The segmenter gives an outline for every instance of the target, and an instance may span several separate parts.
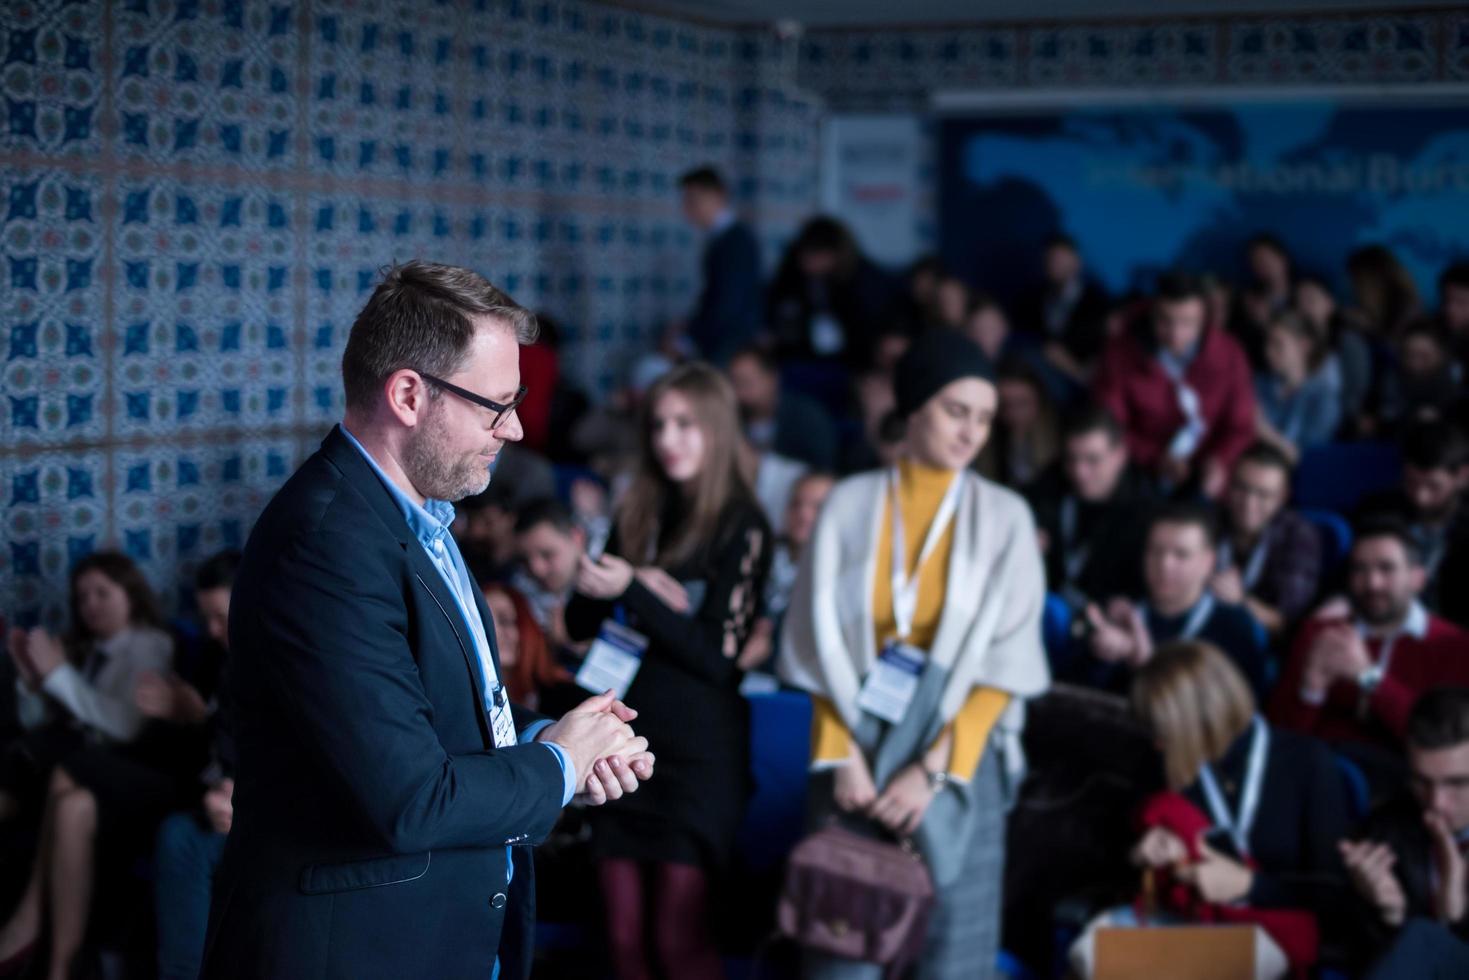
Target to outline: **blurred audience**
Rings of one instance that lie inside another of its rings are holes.
[[[159,828],[154,851],[158,975],[161,980],[196,980],[202,964],[213,879],[232,823],[235,755],[229,724],[227,693],[217,685],[205,711],[209,745],[207,765],[197,774],[192,808],[168,816]],[[231,592],[240,560],[240,553],[227,550],[202,563],[195,576],[195,600],[211,644],[222,659],[229,650],[228,618]]]
[[[1327,347],[1329,360],[1335,363],[1340,385],[1342,429],[1349,434],[1359,431],[1374,390],[1374,370],[1373,353],[1361,330],[1362,318],[1340,307],[1330,287],[1324,279],[1314,276],[1303,276],[1296,280],[1293,308],[1306,322]]]
[[[1184,642],[1166,646],[1140,670],[1131,690],[1135,707],[1161,747],[1168,789],[1144,802],[1140,818],[1143,834],[1133,849],[1133,861],[1157,875],[1153,888],[1161,906],[1186,920],[1231,922],[1258,926],[1256,941],[1272,945],[1299,975],[1317,964],[1320,933],[1336,933],[1345,876],[1336,844],[1347,830],[1348,808],[1344,784],[1330,752],[1317,740],[1272,726],[1259,715],[1248,685],[1228,657],[1205,642]]]
[[[588,535],[576,522],[567,506],[554,498],[547,498],[525,506],[515,518],[515,539],[521,564],[509,578],[518,597],[524,600],[536,625],[545,635],[555,650],[564,650],[572,645],[566,630],[563,611],[572,594],[579,560],[588,552]],[[503,577],[488,576],[481,581],[504,581]]]
[[[1469,634],[1428,612],[1420,600],[1426,576],[1419,543],[1401,522],[1383,517],[1359,527],[1349,561],[1348,595],[1326,603],[1301,629],[1269,705],[1272,720],[1284,727],[1317,735],[1338,744],[1361,763],[1374,787],[1390,786],[1400,770],[1402,737],[1414,699],[1437,685],[1469,682]]]
[[[0,931],[0,962],[19,973],[37,952],[45,929],[49,934],[49,977],[58,980],[93,969],[92,952],[84,949],[99,869],[126,869],[145,848],[177,796],[177,783],[143,733],[148,717],[135,701],[138,684],[147,674],[166,674],[172,667],[173,643],[163,627],[158,600],[133,560],[118,552],[97,552],[80,561],[72,571],[70,587],[71,630],[61,640],[42,629],[10,631],[8,649],[28,698],[40,703],[22,740],[8,748],[0,781],[0,809],[14,813],[34,800],[41,804],[39,840],[20,899]]]
[[[761,266],[758,241],[752,230],[738,219],[731,204],[728,186],[720,173],[711,167],[701,167],[684,173],[679,181],[683,214],[690,224],[705,236],[702,261],[703,282],[697,303],[688,320],[672,325],[667,345],[685,354],[694,354],[717,364],[724,364],[734,352],[753,340],[763,319],[760,307],[761,287]]]
[[[1370,336],[1378,343],[1386,344],[1395,339],[1402,328],[1421,311],[1419,296],[1411,275],[1390,249],[1378,244],[1370,244],[1357,249],[1347,257],[1346,267],[1357,307],[1365,318],[1364,324]]]
[[[558,665],[526,598],[516,588],[492,581],[480,587],[491,614],[502,675],[512,703],[555,716],[571,709],[586,696],[573,684],[570,672]]]
[[[1255,392],[1258,405],[1258,433],[1260,438],[1275,446],[1292,462],[1298,461],[1302,451],[1327,443],[1334,437],[1340,425],[1342,401],[1339,369],[1329,356],[1328,342],[1297,313],[1287,311],[1278,315],[1263,330],[1265,371],[1256,375]]]
[[[782,618],[789,603],[797,572],[822,506],[835,483],[835,477],[828,472],[812,471],[803,475],[792,488],[784,515],[782,530],[777,538],[763,597],[762,609],[749,638],[741,652],[738,665],[744,670],[757,669],[769,663],[779,652],[776,646]]]
[[[1104,601],[1114,595],[1139,595],[1143,590],[1142,557],[1155,499],[1154,491],[1145,477],[1130,464],[1124,435],[1115,418],[1102,406],[1087,406],[1071,414],[1061,434],[1061,457],[1032,486],[1029,497],[1041,539],[1049,590],[1066,596],[1070,605],[1080,612],[1088,603]]]
[[[1129,329],[1109,342],[1095,382],[1097,397],[1124,426],[1133,462],[1154,474],[1168,492],[1196,490],[1213,499],[1223,492],[1230,466],[1256,436],[1256,408],[1249,365],[1237,342],[1219,325],[1209,323],[1201,283],[1196,277],[1169,273],[1160,280],[1147,316],[1138,318]]]
[[[809,219],[786,251],[770,285],[766,321],[777,354],[798,360],[843,359],[856,366],[868,362],[880,323],[892,313],[897,298],[895,285],[888,275],[863,254],[851,233],[842,222],[825,215]]]
[[[1055,462],[1060,450],[1060,425],[1058,409],[1035,368],[1022,359],[1011,359],[1001,364],[995,378],[999,400],[997,420],[991,435],[975,466],[987,478],[1022,490],[1027,487]]]
[[[1208,590],[1217,562],[1218,533],[1212,513],[1200,504],[1174,503],[1159,509],[1151,524],[1144,554],[1146,597],[1140,601],[1117,595],[1104,605],[1092,604],[1085,611],[1088,638],[1086,654],[1076,656],[1062,673],[1063,679],[1117,693],[1126,693],[1135,672],[1150,661],[1157,647],[1174,640],[1205,640],[1222,650],[1246,678],[1258,698],[1267,690],[1265,653],[1260,627],[1243,606],[1223,602]]]
[[[1075,240],[1064,234],[1057,234],[1046,243],[1042,260],[1042,283],[1022,301],[1017,310],[1017,320],[1022,330],[1034,333],[1043,342],[1044,356],[1050,365],[1080,386],[1089,383],[1091,371],[1105,343],[1109,301],[1105,290],[1086,273],[1083,257]]]
[[[1433,318],[1421,317],[1404,326],[1396,342],[1397,368],[1384,379],[1379,413],[1382,423],[1388,428],[1450,417],[1452,411],[1461,398],[1461,368],[1455,357],[1450,337],[1446,329]]]
[[[815,400],[797,392],[781,391],[779,365],[773,356],[758,348],[748,347],[736,353],[731,359],[727,372],[734,389],[746,438],[760,452],[771,452],[822,469],[834,469],[837,459],[837,440],[835,427],[825,409]]]
[[[1469,689],[1448,686],[1423,694],[1414,704],[1406,725],[1408,788],[1373,812],[1351,839],[1341,840],[1340,849],[1359,903],[1358,942],[1363,948],[1360,962],[1377,961],[1366,975],[1375,980],[1396,980],[1469,975],[1469,877],[1464,850],[1469,834]]]
[[[1405,523],[1414,537],[1427,575],[1421,590],[1424,603],[1432,611],[1438,611],[1445,597],[1462,604],[1463,597],[1443,596],[1439,580],[1439,571],[1452,541],[1465,533],[1464,508],[1465,489],[1469,482],[1469,438],[1451,424],[1444,422],[1424,422],[1406,429],[1400,441],[1403,470],[1400,487],[1368,498],[1358,506],[1358,517],[1391,516]]]
[[[1288,509],[1292,471],[1290,462],[1278,448],[1262,443],[1250,448],[1236,460],[1222,510],[1222,531],[1218,554],[1218,566],[1209,586],[1214,595],[1226,603],[1243,604],[1271,636],[1281,636],[1309,610],[1323,584],[1323,548],[1320,532],[1310,523]]]
[[[1245,350],[1252,364],[1258,368],[1265,363],[1266,333],[1279,316],[1288,309],[1292,301],[1293,262],[1285,245],[1272,234],[1257,234],[1246,243],[1245,254],[1248,277],[1247,286],[1238,294],[1238,303],[1229,320],[1230,328]]]

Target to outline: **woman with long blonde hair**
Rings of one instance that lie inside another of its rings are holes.
[[[734,394],[722,374],[698,362],[678,367],[655,383],[647,394],[638,471],[620,502],[605,555],[581,559],[575,593],[564,614],[573,639],[608,638],[624,650],[645,644],[623,700],[639,713],[639,731],[659,747],[659,775],[638,793],[598,813],[593,833],[613,961],[618,980],[642,980],[658,973],[689,980],[722,976],[722,965],[708,923],[711,878],[728,863],[748,793],[748,713],[739,689],[738,656],[753,626],[772,550],[771,533],[738,466],[739,424]],[[654,938],[651,949],[645,939],[650,922]]]

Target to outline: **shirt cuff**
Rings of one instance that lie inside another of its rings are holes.
[[[1315,707],[1319,707],[1325,704],[1327,699],[1327,694],[1324,692],[1319,692],[1311,691],[1303,685],[1298,689],[1298,697],[1302,703]]]
[[[559,744],[552,742],[539,742],[553,752],[562,770],[564,783],[562,805],[563,807],[570,803],[575,794],[577,783],[577,776],[574,764],[571,760],[568,752]],[[520,733],[519,740],[523,743],[534,742],[538,734],[552,723],[548,718],[530,724]]]
[[[82,680],[74,667],[68,663],[63,663],[53,669],[41,683],[40,688],[46,693],[59,700],[63,700],[66,693]]]

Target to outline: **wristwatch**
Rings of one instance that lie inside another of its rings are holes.
[[[946,771],[930,771],[924,768],[930,790],[936,794],[940,792],[946,787],[950,780],[950,774]]]
[[[1363,697],[1370,698],[1380,684],[1383,676],[1383,671],[1380,665],[1375,665],[1365,669],[1358,674],[1356,680]]]

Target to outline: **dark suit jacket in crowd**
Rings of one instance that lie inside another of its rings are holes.
[[[703,286],[698,303],[687,325],[687,334],[703,358],[719,365],[726,363],[734,353],[753,340],[761,324],[763,295],[758,242],[746,224],[736,221],[708,241],[703,256]]]
[[[1432,841],[1423,821],[1422,808],[1409,792],[1405,791],[1381,804],[1370,813],[1352,839],[1386,844],[1396,857],[1392,871],[1401,886],[1406,902],[1406,916],[1434,919],[1434,884],[1432,864]],[[1374,955],[1389,945],[1394,937],[1394,931],[1382,922],[1377,912],[1358,896],[1358,920],[1361,938]],[[1454,927],[1453,932],[1462,940],[1469,941],[1469,918]]]
[[[831,472],[836,470],[839,445],[836,427],[826,410],[817,401],[798,393],[782,393],[777,407],[773,450],[780,455],[806,463],[815,468]]]
[[[1293,625],[1309,611],[1322,585],[1323,565],[1321,533],[1315,526],[1298,514],[1288,510],[1281,512],[1265,530],[1266,552],[1263,568],[1252,592],[1259,600],[1275,608]],[[1232,564],[1243,571],[1252,556],[1246,555],[1232,555]]]
[[[535,844],[549,832],[561,811],[564,777],[555,755],[543,744],[494,749],[472,638],[453,596],[374,471],[340,431],[335,429],[267,506],[248,542],[232,596],[228,674],[238,759],[233,826],[214,888],[204,978],[404,978],[488,980],[498,954],[505,980],[527,977],[534,910],[533,876],[528,847],[515,846],[513,887],[507,887],[507,845]],[[491,613],[475,596],[493,647]],[[536,719],[516,709],[517,730]]]
[[[1144,592],[1143,557],[1149,525],[1156,502],[1155,492],[1145,476],[1129,465],[1111,499],[1106,503],[1078,506],[1077,536],[1088,549],[1075,578],[1067,576],[1061,511],[1064,499],[1072,492],[1062,465],[1059,461],[1048,468],[1027,492],[1039,529],[1045,532],[1050,542],[1044,557],[1049,591],[1060,592],[1069,587],[1099,603],[1118,595],[1131,596]]]
[[[1079,297],[1071,309],[1058,335],[1049,336],[1046,324],[1045,311],[1049,293],[1046,287],[1035,289],[1016,306],[1016,329],[1042,337],[1059,341],[1073,357],[1084,363],[1090,363],[1099,356],[1106,342],[1106,320],[1111,302],[1106,292],[1095,280],[1085,279]]]

